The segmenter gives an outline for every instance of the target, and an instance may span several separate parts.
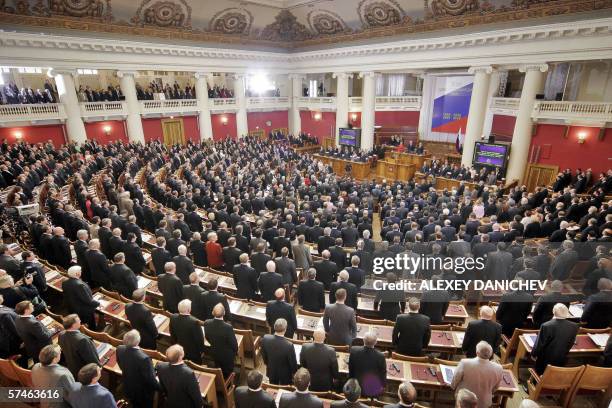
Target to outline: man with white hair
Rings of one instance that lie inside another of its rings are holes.
[[[485,341],[492,347],[495,353],[499,346],[501,339],[502,326],[498,322],[493,321],[494,311],[490,306],[482,306],[480,309],[480,319],[470,321],[468,324],[463,341],[462,348],[468,358],[472,358],[476,356],[476,346],[480,341]]]
[[[553,318],[547,322],[542,324],[531,354],[536,360],[536,372],[541,375],[548,364],[562,367],[566,365],[567,355],[574,344],[579,328],[578,324],[572,322],[567,319],[569,312],[567,306],[561,303],[557,303],[553,308]]]
[[[192,261],[187,255],[187,246],[182,244],[177,247],[178,254],[172,258],[172,262],[176,265],[176,275],[180,278],[184,285],[189,285],[189,275],[196,270],[195,269]]]
[[[184,349],[180,345],[176,344],[169,347],[166,352],[167,362],[161,362],[157,363],[156,368],[162,392],[165,396],[166,402],[166,406],[171,407],[191,408],[202,407],[203,401],[198,381],[192,369],[184,364],[183,359],[185,355]]]
[[[258,287],[261,293],[262,300],[265,302],[272,300],[275,298],[274,294],[277,289],[283,287],[283,279],[281,275],[276,272],[276,265],[274,261],[271,260],[266,263],[266,272],[262,272],[259,277],[258,283]]]
[[[331,346],[324,344],[326,334],[324,330],[320,328],[314,331],[312,343],[307,343],[302,346],[300,354],[300,365],[304,368],[308,369],[312,376],[312,381],[310,387],[311,391],[328,391],[333,389],[334,380],[338,378],[338,361],[335,351]]]
[[[553,279],[563,281],[568,279],[573,268],[577,262],[579,257],[577,252],[574,249],[574,243],[568,239],[562,242],[562,252],[555,256],[550,268],[550,273]]]
[[[123,388],[127,398],[131,405],[137,408],[153,408],[154,392],[160,388],[156,377],[151,358],[140,349],[140,335],[138,331],[133,329],[127,332],[123,338],[123,345],[118,346],[116,350],[117,362],[122,372],[122,378]]]
[[[497,388],[503,376],[503,368],[497,363],[490,361],[493,354],[493,350],[490,344],[485,341],[481,341],[476,346],[476,357],[463,359],[460,362],[455,371],[451,386],[452,389],[466,389],[474,393],[478,398],[478,408],[487,408],[491,406],[493,393]]]
[[[81,280],[81,267],[76,265],[69,268],[67,272],[69,278],[62,282],[62,289],[65,301],[70,311],[77,314],[82,322],[87,325],[90,330],[96,330],[95,311],[100,303],[93,299],[92,292],[88,284]]]
[[[178,343],[185,349],[185,357],[189,360],[197,364],[202,364],[202,354],[204,351],[204,337],[200,321],[191,315],[191,300],[185,299],[178,303],[178,314],[173,314],[170,319],[169,330],[172,344]]]
[[[338,273],[338,267],[335,263],[330,260],[331,254],[329,250],[324,250],[322,253],[322,260],[316,261],[314,263],[314,267],[316,271],[316,279],[324,284],[326,290],[330,290],[331,283],[335,281]]]
[[[160,275],[158,278],[158,290],[162,293],[164,309],[172,313],[176,313],[178,310],[177,304],[184,298],[183,282],[176,276],[176,265],[172,262],[167,262],[164,266],[165,273]]]
[[[383,393],[386,380],[387,369],[385,357],[383,353],[375,348],[377,341],[377,335],[373,332],[369,332],[364,335],[364,346],[357,346],[351,347],[348,364],[349,368],[349,378],[356,378],[362,386],[362,395],[365,397],[377,397]]]
[[[263,359],[270,384],[287,385],[291,384],[293,375],[297,370],[296,354],[292,343],[284,337],[287,326],[287,320],[280,318],[274,324],[274,334],[268,334],[264,335],[261,341],[261,350]]]
[[[348,306],[356,310],[358,302],[358,289],[354,284],[349,282],[350,276],[348,270],[344,270],[339,273],[337,282],[333,282],[330,286],[329,299],[329,303],[332,304],[336,302],[336,298],[335,294],[337,290],[341,289],[345,289],[347,293],[347,297],[345,303]]]
[[[323,255],[323,252],[328,249],[335,244],[335,240],[331,235],[331,228],[326,226],[323,230],[323,235],[318,238],[317,241],[317,245],[318,251],[320,255]]]
[[[70,248],[70,244],[69,240],[65,237],[64,233],[64,229],[60,227],[57,227],[53,229],[52,247],[54,252],[54,257],[55,263],[65,269],[69,268],[72,262],[72,257]]]

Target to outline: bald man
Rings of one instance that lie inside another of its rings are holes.
[[[72,263],[72,257],[70,248],[70,244],[69,240],[65,237],[64,233],[64,229],[60,227],[53,228],[53,237],[51,243],[53,250],[55,263],[65,269],[68,269]]]
[[[184,351],[182,346],[176,344],[169,347],[166,352],[167,362],[159,362],[156,366],[156,370],[159,380],[162,392],[166,398],[165,406],[175,408],[201,408],[204,402],[201,395],[198,381],[195,376],[192,369],[186,366],[183,361],[184,355]]]
[[[567,355],[574,344],[579,327],[576,323],[571,322],[567,320],[569,313],[567,306],[561,303],[557,303],[553,308],[553,318],[547,322],[542,324],[531,354],[536,358],[536,372],[541,375],[549,364],[562,367],[566,365]]]
[[[386,362],[384,354],[375,348],[377,340],[376,334],[372,332],[367,332],[364,337],[364,346],[357,346],[351,347],[348,365],[350,378],[356,378],[362,386],[362,395],[365,397],[378,397],[383,393],[386,379]]]
[[[482,306],[480,310],[480,319],[476,320],[470,321],[467,327],[463,341],[462,348],[468,358],[472,358],[476,356],[476,345],[481,341],[485,341],[492,346],[494,353],[497,352],[501,339],[501,332],[502,328],[500,324],[492,320],[494,316],[494,312],[492,308],[488,306]]]
[[[224,321],[225,307],[220,303],[215,305],[212,312],[214,318],[207,320],[204,324],[204,330],[206,339],[211,345],[210,351],[216,366],[222,369],[223,374],[226,379],[234,371],[234,360],[238,350],[238,344],[232,326]]]
[[[275,299],[267,302],[266,309],[266,320],[269,326],[273,327],[276,321],[281,318],[285,319],[287,322],[287,329],[284,335],[288,338],[293,338],[295,331],[297,328],[297,323],[295,310],[293,306],[285,301],[285,290],[279,287],[274,293]]]
[[[314,333],[314,342],[303,344],[300,354],[300,365],[309,370],[311,377],[310,391],[326,391],[333,390],[334,380],[338,378],[338,364],[335,350],[331,347],[324,344],[325,338],[325,331],[321,329],[317,329]]]

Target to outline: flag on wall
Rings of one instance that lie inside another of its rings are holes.
[[[462,146],[463,148],[461,141],[461,134],[462,128],[459,128],[456,138],[455,146],[456,150],[458,153],[462,153]]]

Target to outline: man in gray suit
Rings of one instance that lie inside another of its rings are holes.
[[[498,387],[503,375],[503,369],[500,364],[489,361],[493,354],[492,346],[484,341],[480,341],[476,347],[476,357],[463,359],[460,362],[455,371],[451,386],[452,389],[466,389],[474,393],[478,399],[478,408],[486,408],[491,406],[493,393]]]
[[[305,271],[307,271],[313,263],[312,258],[309,247],[305,245],[305,236],[300,234],[297,238],[297,243],[292,244],[292,251],[295,264],[297,268],[301,268]]]
[[[497,242],[497,251],[490,252],[488,253],[485,267],[485,275],[488,280],[500,281],[510,279],[509,273],[513,263],[513,257],[509,252],[505,251],[506,245],[504,242]]]
[[[276,272],[282,276],[284,285],[291,285],[298,282],[297,281],[296,264],[293,259],[289,258],[289,249],[286,247],[281,247],[280,252],[281,256],[275,258],[274,261],[276,265]]]
[[[308,387],[310,383],[311,376],[307,369],[301,367],[295,374],[293,378],[293,383],[296,388],[296,392],[286,393],[282,393],[279,404],[279,408],[323,408],[323,404],[322,400],[308,392]]]
[[[301,349],[300,356],[300,365],[304,368],[308,369],[312,376],[312,382],[310,385],[310,390],[318,392],[332,390],[334,381],[338,376],[338,363],[335,351],[332,347],[324,344],[325,338],[325,331],[322,329],[317,329],[313,334],[314,342],[304,344]]]
[[[32,370],[32,382],[34,388],[54,388],[59,389],[62,394],[63,401],[57,402],[50,402],[45,400],[41,400],[41,408],[68,408],[71,406],[66,402],[75,386],[75,381],[73,376],[67,368],[59,365],[61,354],[61,349],[59,345],[55,344],[51,344],[44,347],[39,354],[39,363],[35,364]]]
[[[353,340],[356,336],[357,327],[356,322],[355,310],[349,307],[344,304],[346,299],[347,293],[345,289],[338,289],[335,294],[336,298],[336,303],[332,304],[326,306],[323,318],[323,322],[329,344],[338,345],[351,345]]]
[[[559,280],[563,281],[569,278],[571,271],[578,260],[578,255],[574,248],[574,242],[567,240],[562,243],[563,251],[555,257],[550,268],[550,274],[554,280]]]

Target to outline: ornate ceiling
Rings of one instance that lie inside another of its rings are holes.
[[[0,0],[0,22],[11,25],[117,34],[121,36],[140,36],[164,38],[168,40],[186,40],[202,42],[269,46],[290,49],[334,44],[413,34],[447,29],[490,25],[601,10],[609,16],[612,9],[612,0],[334,0],[70,0]]]

